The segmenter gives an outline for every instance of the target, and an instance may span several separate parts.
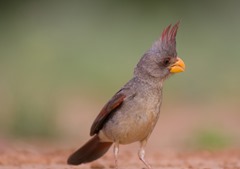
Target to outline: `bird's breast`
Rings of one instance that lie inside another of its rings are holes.
[[[124,103],[120,109],[114,113],[114,115],[108,121],[102,129],[102,133],[113,142],[117,141],[122,144],[128,144],[134,142],[143,140],[148,137],[151,133],[158,119],[160,111],[161,101],[161,95],[155,95],[148,96],[150,95],[139,95],[135,97],[135,98]]]

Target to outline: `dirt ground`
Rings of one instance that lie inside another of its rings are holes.
[[[166,105],[161,115],[158,123],[151,136],[146,149],[146,158],[154,169],[240,169],[240,153],[239,138],[240,134],[239,111],[238,107],[230,109],[230,106],[225,109],[220,107],[216,111],[215,106],[208,108],[198,108],[187,106],[188,107],[174,106],[177,108],[167,109]],[[9,140],[0,137],[0,169],[103,169],[114,168],[114,161],[112,149],[107,152],[105,156],[94,162],[77,166],[70,166],[66,164],[66,160],[71,153],[89,139],[89,130],[91,123],[95,116],[95,114],[83,115],[78,112],[98,112],[90,106],[83,111],[82,108],[84,105],[75,104],[79,106],[73,112],[66,108],[66,113],[60,113],[59,121],[60,131],[67,134],[64,135],[64,142],[58,143],[47,140]],[[198,150],[190,147],[189,141],[189,137],[194,135],[198,129],[204,127],[217,127],[220,131],[229,133],[232,137],[231,148],[230,147],[213,151],[208,151]],[[138,158],[137,153],[139,144],[135,144],[120,146],[119,159],[119,169],[141,169],[146,168]],[[68,106],[72,109],[73,105]],[[65,110],[63,107],[61,110]]]
[[[61,146],[61,148],[55,145],[28,144],[24,143],[19,143],[14,145],[10,143],[3,143],[0,151],[0,168],[3,169],[72,169],[95,169],[114,168],[114,161],[112,151],[110,151],[104,156],[100,159],[96,161],[91,163],[78,166],[70,166],[66,164],[66,160],[69,154],[73,152],[74,149]],[[164,169],[240,169],[240,149],[236,149],[216,151],[212,152],[208,151],[178,151],[166,150],[162,151],[158,150],[147,150],[146,158],[152,166],[153,168]],[[137,156],[137,151],[136,147],[134,147],[130,146],[124,146],[120,147],[119,162],[119,168],[140,169],[144,168],[144,166]]]

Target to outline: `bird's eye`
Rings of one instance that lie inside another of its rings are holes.
[[[167,58],[163,60],[163,64],[164,66],[168,66],[170,63],[170,58]]]

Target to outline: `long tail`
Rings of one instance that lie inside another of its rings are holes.
[[[96,135],[92,138],[84,145],[76,151],[68,158],[67,163],[71,165],[78,165],[84,163],[90,162],[95,160],[99,158],[105,154],[111,146],[112,144],[112,142],[100,142],[98,135]]]

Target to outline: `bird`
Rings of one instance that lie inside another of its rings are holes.
[[[182,59],[177,55],[176,46],[176,37],[179,26],[179,22],[178,22],[172,26],[171,24],[164,29],[161,35],[143,55],[137,64],[134,69],[133,76],[103,107],[91,126],[90,133],[91,139],[69,156],[67,163],[70,165],[78,165],[91,162],[98,159],[106,153],[113,144],[113,151],[115,162],[115,168],[118,169],[118,163],[119,145],[129,144],[135,142],[140,142],[140,147],[138,152],[138,156],[147,169],[151,169],[151,166],[145,158],[145,148],[148,140],[159,118],[161,103],[162,103],[163,83],[170,75],[185,71],[185,65]]]

